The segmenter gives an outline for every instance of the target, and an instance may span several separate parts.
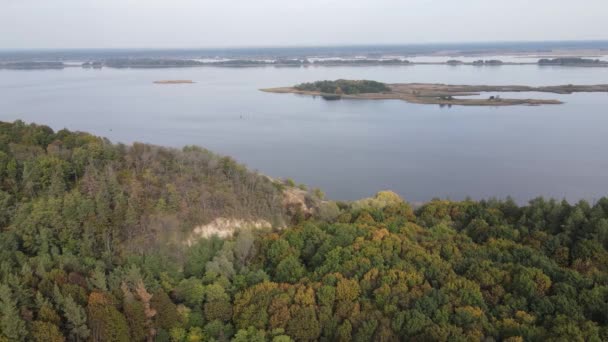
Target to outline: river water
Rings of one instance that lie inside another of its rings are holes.
[[[80,69],[20,71],[0,70],[0,120],[11,121],[16,119],[48,125],[54,128],[87,131],[125,144],[135,141],[178,147],[195,144],[232,157],[252,168],[274,177],[288,177],[325,191],[329,198],[347,200],[364,197],[384,189],[392,189],[411,201],[425,201],[435,197],[461,199],[469,196],[476,199],[511,196],[521,202],[540,196],[592,201],[608,194],[608,94],[534,95],[564,101],[565,105],[532,107],[447,107],[413,104],[395,100],[377,101],[346,100],[330,101],[297,95],[263,93],[258,88],[282,86],[324,79],[369,79],[387,82],[433,82],[459,84],[494,84],[543,85],[608,83],[608,68],[516,66],[483,67],[434,65],[406,66],[276,68],[272,67],[238,68],[207,67],[179,69]],[[156,85],[153,80],[190,79],[196,84]]]

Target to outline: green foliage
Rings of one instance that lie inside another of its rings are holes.
[[[27,334],[25,323],[20,316],[17,307],[17,303],[13,296],[13,293],[7,285],[0,285],[0,333],[11,341],[24,341]]]
[[[367,80],[347,80],[341,79],[334,81],[319,81],[312,83],[303,83],[295,86],[296,90],[307,91],[313,91],[328,94],[349,94],[372,93],[388,92],[391,89],[385,84],[380,82]]]
[[[88,324],[91,329],[91,337],[93,340],[108,341],[128,341],[130,337],[129,330],[126,319],[122,313],[117,310],[115,300],[109,294],[98,292],[92,292],[89,297],[87,306],[88,314]]]
[[[316,316],[316,312],[315,308],[311,306],[296,309],[292,318],[287,325],[286,331],[288,335],[299,341],[315,341],[319,336],[321,331],[320,324]]]
[[[125,303],[123,308],[127,322],[129,326],[129,330],[131,334],[132,339],[136,341],[144,341],[147,335],[146,322],[145,308],[144,304],[136,300]]]
[[[282,216],[280,185],[252,173],[229,158],[218,157],[200,148],[187,147],[180,151],[138,144],[132,146],[114,145],[100,138],[64,130],[56,133],[45,126],[0,123],[0,341],[149,341],[229,341],[466,341],[473,340],[520,341],[525,340],[608,341],[608,198],[575,204],[539,198],[521,207],[511,200],[461,201],[433,200],[415,210],[393,192],[381,192],[373,197],[349,203],[322,202],[311,217],[302,216],[298,225],[272,230],[244,230],[230,238],[204,238],[188,240],[193,228],[220,216],[274,220]]]
[[[205,289],[200,279],[192,278],[182,280],[175,289],[175,294],[176,298],[180,300],[185,302],[188,306],[193,307],[199,307],[202,303]]]
[[[61,301],[63,308],[64,317],[66,318],[67,322],[67,326],[69,330],[69,336],[76,340],[85,340],[90,334],[90,329],[87,325],[87,316],[85,310],[73,300],[70,295]]]
[[[180,319],[178,314],[176,305],[172,302],[168,295],[161,289],[157,290],[159,291],[154,292],[150,301],[151,307],[155,310],[156,314],[154,317],[155,322],[155,326],[162,328],[166,330],[169,330],[180,325]]]
[[[51,323],[47,322],[38,321],[34,321],[31,325],[31,330],[30,334],[34,342],[64,342],[65,338],[57,326]]]
[[[276,269],[276,279],[281,282],[287,282],[294,283],[298,281],[304,274],[306,270],[299,260],[299,259],[294,256],[289,256],[279,262]]]
[[[242,329],[237,332],[235,336],[232,340],[232,342],[266,342],[266,334],[262,331],[258,330],[253,327],[249,327],[248,329]]]

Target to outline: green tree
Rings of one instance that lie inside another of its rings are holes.
[[[185,302],[188,306],[193,307],[201,307],[204,296],[205,290],[201,280],[192,277],[187,279],[182,280],[176,288],[175,291],[177,298]]]
[[[90,331],[87,325],[87,316],[85,310],[73,300],[71,296],[68,296],[63,299],[62,303],[64,315],[67,321],[67,325],[70,331],[70,335],[74,340],[79,341],[85,341],[90,334]]]
[[[232,342],[266,342],[266,334],[263,330],[259,330],[253,327],[248,328],[239,330],[236,334],[232,340]]]
[[[12,341],[24,341],[28,333],[26,327],[25,323],[18,313],[17,303],[13,297],[13,293],[7,285],[1,283],[0,288],[0,333]]]
[[[306,271],[304,267],[298,258],[294,256],[289,256],[284,259],[277,265],[276,272],[276,279],[281,282],[295,283],[304,275]]]
[[[286,330],[288,335],[299,341],[313,341],[317,339],[321,332],[321,327],[316,315],[315,309],[311,306],[308,306],[297,309],[294,313],[292,319],[288,322]]]
[[[91,330],[90,338],[94,341],[129,341],[130,337],[128,324],[123,314],[116,309],[114,299],[107,294],[99,292],[92,292],[89,297],[87,309],[89,326]]]
[[[180,321],[176,306],[162,289],[160,289],[153,293],[150,301],[151,307],[156,311],[156,315],[154,317],[155,326],[162,328],[168,331],[172,328],[180,325]]]
[[[64,342],[65,338],[56,325],[48,322],[38,321],[34,321],[31,325],[31,329],[30,334],[33,341],[38,342]]]

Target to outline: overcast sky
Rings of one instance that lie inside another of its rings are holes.
[[[346,44],[372,44],[544,40],[593,40],[608,39],[608,0],[395,0],[136,0],[0,0],[0,48],[152,48],[319,45]]]

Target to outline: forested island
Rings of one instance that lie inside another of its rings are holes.
[[[511,200],[456,201],[434,200],[414,208],[396,194],[386,190],[373,197],[351,202],[325,201],[322,192],[252,172],[230,158],[216,155],[200,147],[189,146],[179,150],[143,144],[122,145],[91,135],[18,122],[0,124],[0,341],[336,341],[608,341],[608,198],[575,203],[537,198],[522,207]]]
[[[168,68],[209,66],[218,67],[232,67],[236,68],[243,67],[263,67],[267,66],[282,67],[323,66],[364,66],[387,65],[407,65],[411,63],[407,60],[393,59],[357,59],[353,60],[345,59],[311,61],[307,58],[297,59],[234,59],[211,61],[205,61],[181,59],[126,58],[101,61],[87,62],[81,66],[88,68],[94,65],[102,66],[112,68]]]
[[[391,88],[387,85],[381,82],[366,80],[338,80],[334,81],[319,81],[311,83],[304,83],[294,86],[295,89],[300,91],[317,92],[327,94],[337,94],[335,95],[345,94],[350,95],[366,93],[382,93],[391,91]]]
[[[571,66],[594,67],[603,67],[608,66],[608,62],[597,59],[590,59],[570,57],[571,58],[540,59],[538,64],[542,66]]]
[[[17,61],[11,62],[0,63],[0,69],[26,70],[47,69],[61,69],[65,68],[65,64],[62,62],[45,62],[23,61]]]
[[[546,86],[536,87],[512,85],[499,86],[477,85],[459,85],[416,83],[406,83],[386,84],[379,82],[367,80],[336,80],[334,81],[320,81],[309,83],[304,83],[290,87],[269,88],[261,89],[261,91],[273,93],[289,93],[321,97],[328,100],[347,99],[356,99],[379,100],[394,99],[403,100],[411,103],[426,104],[477,106],[544,105],[549,104],[562,104],[560,100],[534,99],[510,99],[492,95],[485,99],[471,99],[465,97],[477,95],[486,92],[542,92],[558,94],[571,94],[577,92],[608,92],[608,84],[592,85],[576,85]]]

